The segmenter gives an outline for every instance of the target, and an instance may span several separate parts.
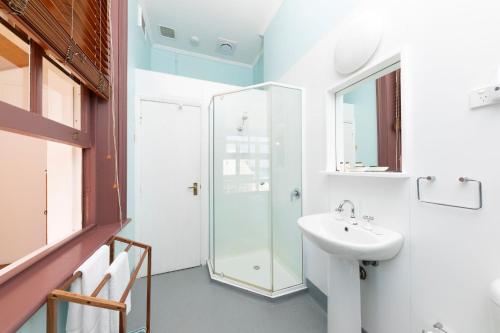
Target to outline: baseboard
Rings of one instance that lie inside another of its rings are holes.
[[[328,306],[328,296],[324,293],[313,283],[308,279],[306,279],[306,285],[308,288],[309,293],[311,296],[324,311],[327,312]]]

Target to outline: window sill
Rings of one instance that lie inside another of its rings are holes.
[[[380,178],[399,179],[406,179],[410,178],[406,173],[396,172],[346,172],[331,170],[322,171],[323,174],[330,176],[334,176],[357,177]]]
[[[60,243],[33,257],[9,271],[0,277],[0,302],[2,329],[8,332],[15,331],[27,320],[45,303],[48,293],[57,287],[73,273],[75,269],[112,236],[122,229],[120,223],[107,224],[109,225],[90,226]],[[124,228],[129,220],[122,224]]]

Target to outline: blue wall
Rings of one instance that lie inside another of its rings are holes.
[[[264,81],[264,54],[261,54],[258,59],[253,68],[253,83],[256,84],[263,83]]]
[[[377,105],[376,82],[373,80],[365,83],[344,96],[344,102],[350,104],[354,104],[355,124],[356,162],[362,162],[367,166],[374,166],[378,165],[378,147],[377,143],[378,139],[377,130]]]
[[[129,69],[132,67],[144,69],[150,69],[150,64],[151,44],[148,39],[144,36],[142,29],[138,24],[138,0],[128,0],[128,61]]]
[[[44,304],[16,333],[38,333],[46,331],[46,307]],[[66,322],[67,312],[68,306],[66,302],[59,302],[58,307],[58,332],[66,332]]]
[[[327,0],[285,0],[266,31],[264,37],[264,62],[265,64],[264,77],[266,81],[274,81],[278,80],[327,32],[337,25],[340,21],[360,0],[343,1]]]
[[[144,35],[142,29],[138,24],[138,0],[128,0],[128,95],[127,129],[128,133],[134,133],[135,121],[135,69],[138,68],[147,70],[151,68],[151,44],[148,39]],[[133,135],[128,135],[127,142],[128,147],[127,156],[127,199],[128,210],[127,215],[134,220],[135,216],[134,187],[135,179],[134,175],[135,171],[135,152],[133,148],[134,143],[133,139]]]
[[[253,76],[253,67],[241,65],[206,58],[202,56],[191,55],[160,48],[152,48],[151,53],[151,70],[156,71],[199,79],[229,84],[241,86],[245,86],[252,85],[254,81]]]

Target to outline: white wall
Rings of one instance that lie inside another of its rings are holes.
[[[494,143],[500,142],[500,108],[496,106],[474,111],[468,109],[468,91],[498,81],[495,70],[500,64],[499,22],[500,2],[492,0],[471,1],[465,0],[449,1],[381,0],[377,1],[358,1],[358,7],[352,14],[367,10],[379,13],[386,27],[382,43],[370,64],[374,64],[399,51],[404,50],[403,70],[404,108],[404,134],[410,143],[404,146],[404,166],[412,178],[408,181],[375,179],[328,178],[319,173],[326,167],[325,146],[325,95],[327,89],[345,79],[333,70],[334,47],[339,29],[332,30],[282,77],[281,81],[306,88],[306,135],[307,145],[304,213],[309,214],[327,211],[342,199],[353,199],[361,209],[360,213],[377,216],[376,223],[396,229],[405,235],[405,246],[398,258],[368,271],[369,277],[363,284],[363,326],[371,333],[419,332],[439,320],[458,332],[493,333],[488,310],[488,284],[500,275],[500,225],[495,201],[500,195],[498,166],[500,154]],[[448,196],[457,188],[457,178],[464,175],[484,181],[484,209],[478,212],[460,210],[422,204],[416,201],[415,177],[429,174],[439,177],[436,185],[444,191],[431,199],[442,200],[466,199]],[[307,243],[305,249],[307,277],[326,292],[327,261],[324,253]]]
[[[208,129],[209,114],[208,109],[210,102],[212,96],[219,93],[239,89],[239,87],[167,74],[162,73],[136,69],[135,74],[135,89],[136,97],[163,98],[171,98],[175,100],[195,101],[202,104],[201,134],[202,140],[201,145],[202,149],[201,182],[202,215],[201,220],[201,247],[202,251],[201,256],[202,262],[206,261],[208,257],[208,197],[208,140],[209,136]],[[137,231],[140,227],[140,220],[137,220],[135,226]],[[139,193],[136,186],[134,193]],[[128,134],[134,136],[134,131]],[[129,200],[135,200],[132,196]],[[134,148],[129,146],[129,150]],[[134,109],[138,110],[138,106]]]

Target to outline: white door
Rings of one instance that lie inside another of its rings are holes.
[[[152,246],[152,273],[157,274],[201,265],[200,243],[201,227],[200,173],[201,163],[200,149],[201,143],[200,128],[201,107],[181,105],[174,103],[142,100],[140,104],[140,116],[137,137],[137,159],[139,192],[136,223],[137,237],[142,241]]]
[[[344,137],[344,163],[348,162],[351,167],[356,165],[356,156],[355,123],[355,118],[354,105],[350,104],[344,103],[343,108]]]

